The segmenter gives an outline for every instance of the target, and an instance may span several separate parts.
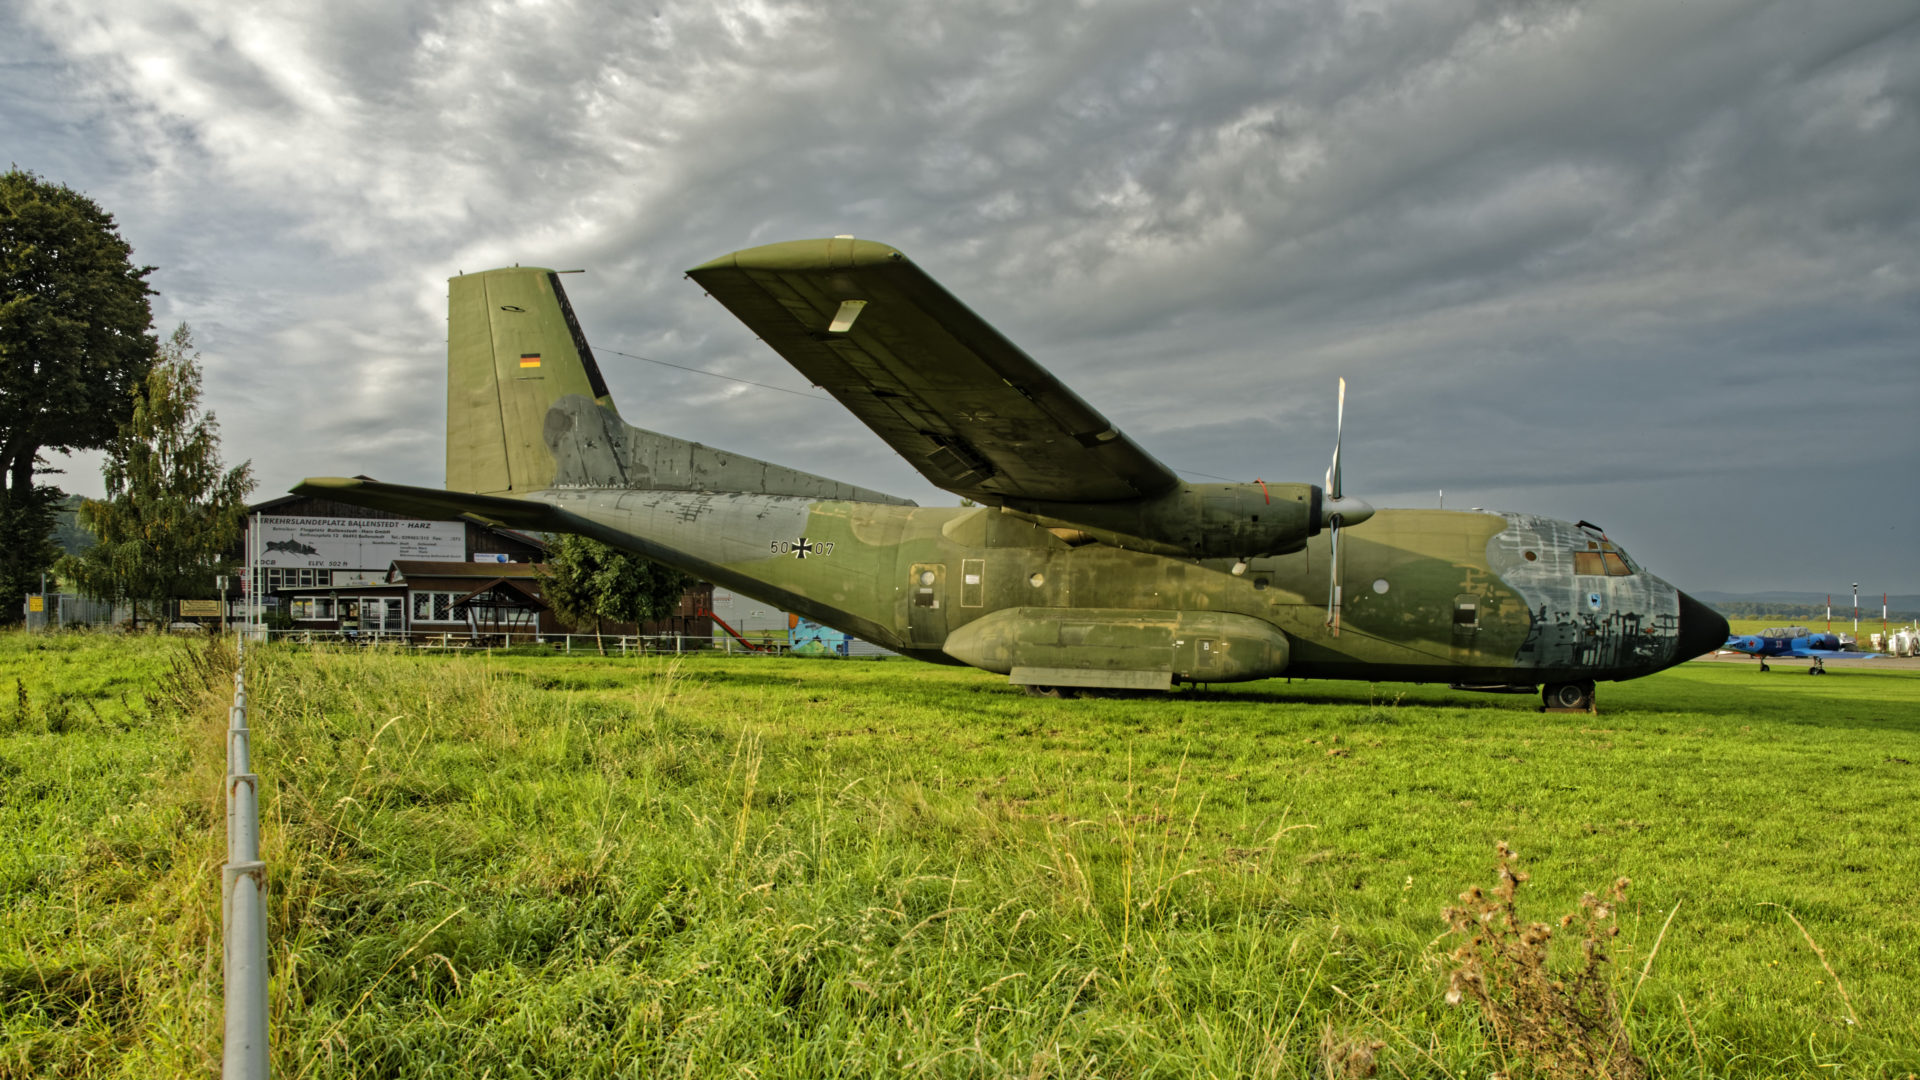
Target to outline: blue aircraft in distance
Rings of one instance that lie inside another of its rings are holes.
[[[1824,661],[1829,658],[1867,659],[1877,657],[1881,654],[1843,651],[1839,637],[1831,633],[1814,633],[1803,627],[1765,629],[1757,635],[1731,635],[1722,648],[1756,657],[1760,662],[1760,672],[1769,671],[1768,658],[1796,658],[1814,660],[1808,674],[1825,674]]]

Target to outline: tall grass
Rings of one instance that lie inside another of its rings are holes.
[[[1541,904],[1555,910],[1624,873],[1637,881],[1611,948],[1623,1029],[1657,1076],[1903,1075],[1920,1067],[1911,824],[1920,731],[1920,679],[1849,696],[1852,674],[1777,686],[1692,668],[1616,689],[1585,724],[1425,688],[1271,684],[1242,693],[1110,701],[1037,701],[981,674],[898,663],[434,657],[274,647],[249,653],[255,771],[261,775],[272,926],[274,1067],[280,1077],[777,1075],[1483,1076],[1503,1065],[1477,1011],[1448,1004],[1444,906],[1491,867],[1494,839],[1512,838],[1528,854]],[[138,763],[119,790],[147,804],[114,825],[112,789],[33,803],[68,834],[145,836],[124,868],[69,861],[12,882],[0,960],[0,1075],[203,1076],[217,1057],[218,700],[195,715],[141,715],[136,738],[91,747],[104,772],[119,753]],[[42,732],[0,742],[17,774],[49,775],[18,740],[71,739]]]
[[[216,689],[230,688],[231,656],[220,641],[195,647],[170,637],[0,635],[0,669],[10,673],[19,707],[0,735],[0,1017],[0,1076],[175,1075],[217,1067],[219,1021],[217,870],[225,845],[216,806],[223,763]]]

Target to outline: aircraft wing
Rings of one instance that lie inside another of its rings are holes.
[[[983,503],[996,504],[1009,497],[1058,502],[1108,502],[1160,495],[1180,485],[1179,477],[1120,432],[1093,408],[891,246],[842,237],[774,244],[724,255],[687,273],[813,383],[830,393],[938,487]]]
[[[1862,659],[1879,658],[1883,654],[1854,652],[1841,650],[1828,650],[1793,648],[1775,655],[1783,657],[1827,660],[1832,659]]]

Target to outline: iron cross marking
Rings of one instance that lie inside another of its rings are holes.
[[[810,556],[826,556],[832,554],[834,542],[816,541],[803,536],[792,540],[777,540],[772,542],[771,549],[773,554],[780,555],[790,554],[799,559],[804,559]]]

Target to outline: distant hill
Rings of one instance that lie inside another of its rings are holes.
[[[94,544],[97,539],[77,521],[77,512],[83,499],[78,495],[69,495],[59,506],[55,513],[54,540],[64,553],[77,555]]]
[[[1736,593],[1702,590],[1688,593],[1727,616],[1748,618],[1778,615],[1798,619],[1825,618],[1827,594],[1823,593],[1778,590],[1747,593]],[[1891,619],[1904,622],[1920,618],[1920,595],[1905,594],[1888,596],[1888,612]],[[1860,598],[1860,611],[1863,621],[1870,615],[1877,620],[1881,611],[1880,594],[1869,596],[1863,592]],[[1843,612],[1850,621],[1852,615],[1852,597],[1850,592],[1833,594],[1833,611],[1837,620]]]

